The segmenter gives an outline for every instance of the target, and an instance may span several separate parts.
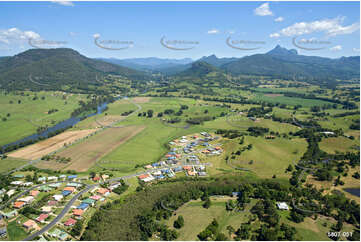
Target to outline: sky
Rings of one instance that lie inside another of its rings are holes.
[[[52,48],[57,47],[72,48],[84,55],[93,58],[98,57],[123,59],[128,58],[153,57],[182,59],[187,58],[196,59],[214,54],[218,57],[240,57],[269,51],[277,45],[290,49],[296,49],[299,54],[335,58],[343,56],[354,56],[360,54],[360,2],[285,2],[281,1],[255,2],[108,2],[50,1],[48,2],[0,2],[0,56],[14,55],[32,48]]]

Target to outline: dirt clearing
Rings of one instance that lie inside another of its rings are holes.
[[[132,101],[136,103],[145,103],[149,102],[150,98],[151,97],[134,97],[136,98],[132,98]]]
[[[67,131],[63,133],[57,135],[48,139],[26,147],[9,154],[9,157],[19,158],[31,160],[35,160],[40,158],[63,147],[65,143],[68,145],[72,143],[89,135],[98,129],[86,129],[88,130],[72,131]]]
[[[60,164],[54,161],[48,162],[41,162],[36,165],[41,168],[55,169],[52,167],[56,166],[56,169],[73,170],[80,172],[86,171],[94,165],[96,161],[130,139],[141,131],[146,127],[142,126],[126,126],[128,127],[116,128],[110,128],[103,131],[85,141],[75,145],[67,148],[56,154],[62,157],[71,157],[71,162],[67,164]]]

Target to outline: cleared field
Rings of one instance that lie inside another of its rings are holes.
[[[85,101],[87,96],[79,94],[68,94],[61,92],[26,92],[22,95],[18,94],[9,94],[5,95],[2,91],[0,93],[0,146],[17,140],[36,133],[38,127],[47,125],[51,126],[70,117],[71,112],[79,106],[78,102],[81,100]],[[58,111],[47,114],[50,109],[57,109]]]
[[[307,144],[305,140],[296,138],[291,140],[283,138],[276,138],[272,140],[269,140],[262,137],[256,137],[246,136],[243,146],[250,144],[252,144],[252,149],[244,151],[241,155],[236,157],[232,162],[233,165],[249,169],[255,173],[260,177],[265,178],[271,178],[274,174],[278,177],[284,177],[289,175],[284,170],[291,164],[300,159],[300,158],[306,150]],[[253,161],[252,165],[249,161]]]
[[[124,143],[143,130],[145,126],[127,126],[129,127],[117,128],[110,128],[103,131],[99,133],[80,143],[74,145],[63,150],[56,154],[62,157],[70,157],[72,161],[68,164],[60,164],[62,165],[61,169],[74,170],[80,172],[86,171],[95,164],[96,161],[120,145]],[[57,162],[42,162],[37,165],[42,168],[47,168],[52,169],[52,165]]]
[[[7,172],[18,167],[23,165],[27,163],[28,161],[22,159],[18,159],[9,157],[5,159],[0,159],[0,173]]]
[[[191,201],[187,203],[181,207],[176,211],[176,216],[173,216],[165,223],[172,228],[174,222],[181,214],[184,218],[184,227],[178,230],[179,234],[178,241],[187,241],[198,240],[197,235],[203,230],[211,223],[214,218],[216,218],[219,224],[220,233],[221,231],[226,235],[228,235],[226,228],[229,224],[230,225],[237,229],[243,221],[247,223],[248,217],[251,213],[249,211],[236,213],[227,212],[225,208],[225,202],[232,198],[229,197],[221,198],[216,198],[212,197],[211,200],[212,204],[210,208],[207,209],[202,207],[203,202],[199,200],[195,201]],[[246,205],[246,210],[248,210],[254,205],[254,201],[250,202],[252,203]]]
[[[262,101],[273,103],[277,103],[289,105],[293,106],[298,105],[302,105],[303,107],[320,106],[324,105],[325,104],[331,104],[330,102],[314,99],[306,99],[294,97],[280,96],[269,96],[259,93],[255,93],[251,98],[251,100]]]
[[[67,145],[71,144],[76,141],[85,137],[97,131],[97,129],[87,129],[89,130],[71,131],[67,131],[58,135],[37,143],[26,147],[11,153],[8,155],[9,157],[26,159],[30,160],[34,160],[38,159]]]
[[[319,144],[320,148],[324,151],[328,153],[332,153],[333,154],[337,152],[335,151],[342,152],[350,152],[359,150],[360,146],[358,140],[350,140],[349,138],[343,137],[332,137],[328,138],[324,138]]]

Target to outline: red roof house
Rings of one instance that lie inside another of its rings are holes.
[[[47,218],[50,216],[47,214],[40,214],[39,217],[36,218],[37,223],[38,222],[42,222]]]
[[[73,215],[76,216],[81,216],[84,212],[84,210],[78,209],[74,209],[73,211]]]
[[[75,225],[75,224],[77,221],[71,218],[70,218],[63,224],[66,226],[71,226]]]

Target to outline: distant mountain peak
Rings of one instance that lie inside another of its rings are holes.
[[[297,55],[298,53],[296,49],[287,49],[283,47],[282,47],[278,44],[275,48],[265,54],[272,55],[283,55],[281,56],[290,55]]]

